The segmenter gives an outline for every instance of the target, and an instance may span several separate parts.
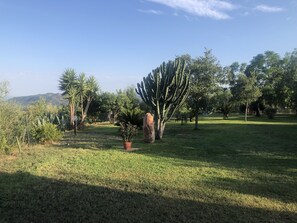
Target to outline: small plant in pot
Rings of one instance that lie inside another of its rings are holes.
[[[136,136],[137,132],[137,127],[136,125],[132,125],[130,122],[126,123],[124,122],[120,122],[120,135],[122,136],[124,148],[126,150],[130,150],[132,147],[132,139]]]

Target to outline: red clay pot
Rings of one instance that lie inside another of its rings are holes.
[[[131,150],[132,146],[132,142],[126,141],[124,141],[123,144],[125,150]]]

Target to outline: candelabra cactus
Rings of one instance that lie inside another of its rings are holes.
[[[189,90],[189,71],[186,70],[187,66],[186,61],[178,57],[175,61],[164,62],[157,68],[151,72],[148,76],[143,78],[142,82],[137,84],[136,92],[148,106],[149,106],[156,117],[155,119],[157,128],[156,133],[156,139],[162,139],[165,126],[166,122],[170,119],[175,112],[177,110],[181,107],[187,97]]]

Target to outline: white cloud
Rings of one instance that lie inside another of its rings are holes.
[[[152,14],[159,15],[163,13],[160,11],[155,10],[151,9],[152,10],[146,10],[138,9],[139,12],[144,13]]]
[[[275,7],[264,5],[259,5],[257,6],[253,9],[258,11],[271,13],[275,12],[279,12],[284,11],[284,9],[280,7]]]
[[[165,5],[174,9],[181,10],[194,15],[199,16],[208,17],[216,19],[227,19],[231,17],[224,11],[226,11],[235,10],[236,6],[226,1],[220,0],[146,0],[153,2]]]

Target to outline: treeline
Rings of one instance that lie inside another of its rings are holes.
[[[187,75],[190,75],[190,91],[186,101],[180,109],[176,112],[175,116],[179,118],[186,117],[198,120],[198,115],[202,113],[221,112],[224,118],[228,118],[231,111],[237,112],[252,113],[260,117],[264,113],[278,112],[276,110],[283,110],[297,112],[297,48],[292,52],[287,54],[283,57],[272,51],[267,51],[254,57],[249,64],[235,62],[230,65],[225,67],[221,66],[217,58],[212,54],[211,50],[206,50],[203,56],[193,58],[189,55],[183,55],[177,57],[186,61],[188,70]],[[99,118],[100,121],[115,121],[123,109],[143,109],[150,110],[143,102],[135,92],[132,87],[125,90],[121,90],[116,93],[105,92],[98,95],[94,100],[90,114],[91,116]]]
[[[48,105],[43,101],[35,103],[28,107],[23,108],[3,100],[8,92],[7,82],[0,82],[0,149],[8,152],[13,146],[17,146],[21,149],[22,144],[28,144],[53,141],[60,138],[64,129],[83,128],[85,122],[107,121],[114,124],[123,121],[140,126],[145,112],[152,112],[160,122],[164,122],[173,115],[180,120],[189,118],[195,120],[195,128],[198,128],[198,114],[216,112],[220,112],[224,118],[228,118],[230,112],[244,112],[246,121],[248,112],[260,116],[264,113],[272,117],[279,109],[297,112],[297,48],[282,57],[273,51],[267,51],[257,55],[248,63],[233,62],[230,66],[223,67],[210,50],[206,49],[203,55],[195,58],[185,55],[178,56],[175,60],[164,63],[155,69],[137,85],[144,84],[145,91],[141,93],[140,89],[136,92],[134,87],[129,87],[124,90],[119,90],[115,93],[101,92],[98,83],[94,76],[87,77],[84,73],[77,74],[73,69],[67,69],[61,76],[58,84],[63,93],[64,98],[68,101],[68,106],[58,107]],[[140,99],[141,94],[146,94],[150,91],[152,101]],[[178,81],[187,80],[189,84],[178,85]],[[176,100],[171,99],[168,94],[174,96]],[[182,67],[178,67],[174,64],[182,64]],[[185,85],[187,89],[180,91]],[[156,91],[162,87],[163,91]],[[159,114],[160,109],[165,109]]]

